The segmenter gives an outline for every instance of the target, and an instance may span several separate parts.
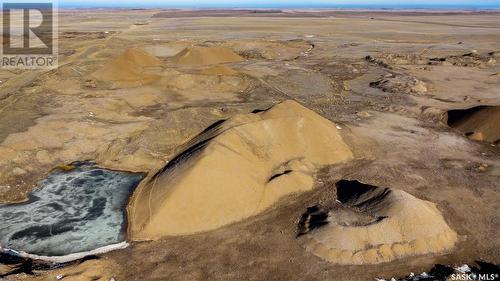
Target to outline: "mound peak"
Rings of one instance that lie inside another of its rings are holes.
[[[457,235],[446,223],[440,212],[433,203],[419,199],[401,190],[378,187],[361,183],[357,181],[349,181],[343,180],[337,183],[337,198],[339,205],[329,209],[318,206],[309,208],[299,221],[299,233],[306,249],[318,256],[336,264],[374,264],[386,262],[405,257],[426,254],[443,252],[454,247],[457,240]]]
[[[150,67],[161,66],[161,61],[156,57],[148,53],[141,49],[137,48],[131,48],[127,50],[124,53],[116,59],[117,60],[124,60],[136,65],[143,67]]]
[[[192,47],[186,48],[173,57],[173,62],[183,65],[203,65],[225,63],[236,62],[240,62],[245,60],[232,50],[228,48],[224,47],[204,47],[194,46]]]
[[[237,115],[228,120],[215,123],[186,144],[186,149],[171,161],[133,196],[130,206],[130,231],[133,239],[154,239],[167,235],[180,235],[212,230],[257,214],[270,207],[281,198],[289,194],[313,189],[314,182],[313,175],[318,167],[350,160],[353,154],[337,132],[335,124],[293,101],[285,101],[267,110],[256,113]]]
[[[93,74],[94,77],[102,81],[112,81],[125,82],[125,83],[141,85],[150,83],[159,78],[157,75],[146,73],[147,68],[157,67],[161,67],[161,61],[154,56],[138,48],[132,48],[127,50],[116,58],[110,60],[100,69]]]

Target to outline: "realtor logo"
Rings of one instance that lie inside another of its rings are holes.
[[[2,46],[0,54],[0,68],[7,68],[34,69],[47,68],[53,68],[57,66],[57,13],[55,9],[55,3],[52,1],[35,2],[5,1],[2,2]]]

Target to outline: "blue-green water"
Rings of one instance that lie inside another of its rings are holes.
[[[38,187],[30,196],[29,201],[25,203],[0,205],[0,243],[1,247],[43,256],[61,256],[69,254],[93,250],[104,246],[121,242],[125,240],[126,215],[125,208],[131,193],[143,178],[143,174],[114,171],[100,168],[88,163],[78,163],[71,171],[57,170],[52,172],[44,179],[38,183]]]

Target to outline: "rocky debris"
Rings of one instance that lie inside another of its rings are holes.
[[[385,68],[391,69],[392,68],[388,63],[381,59],[377,59],[371,56],[366,56],[365,59],[366,61],[371,63],[376,64]]]
[[[498,65],[498,59],[500,56],[500,52],[491,52],[480,54],[474,50],[470,52],[460,55],[453,55],[438,57],[430,57],[423,54],[393,54],[395,53],[383,54],[380,58],[375,58],[371,56],[366,56],[364,60],[390,69],[391,66],[404,65],[450,65],[468,67],[475,67],[487,65]]]
[[[264,51],[256,49],[247,49],[238,51],[237,50],[237,54],[246,59],[253,59],[260,60],[271,59],[271,57],[264,52]]]
[[[356,63],[352,63],[348,61],[344,62],[327,62],[312,66],[312,69],[318,72],[328,76],[331,80],[338,81],[342,81],[344,85],[344,90],[351,90],[346,82],[350,80],[354,79],[359,76],[366,71],[366,66]]]
[[[314,43],[307,40],[297,39],[291,40],[265,40],[261,41],[257,40],[235,40],[226,45],[234,49],[237,54],[248,60],[294,60],[302,57],[306,57],[310,55],[315,47]]]
[[[423,64],[427,64],[426,59],[422,55],[418,54],[395,54],[391,53],[389,54],[385,54],[380,58],[376,58],[368,56],[364,58],[369,62],[374,63],[382,66],[397,65]]]
[[[468,67],[475,67],[483,65],[497,65],[497,59],[499,56],[499,52],[492,52],[485,54],[480,54],[476,51],[472,51],[472,52],[461,55],[455,55],[443,57],[438,57],[430,58],[427,64],[432,65],[450,65]]]
[[[446,124],[447,116],[447,112],[444,110],[432,107],[424,106],[421,109],[420,115],[422,119],[436,123]]]
[[[398,94],[419,95],[423,95],[427,92],[427,88],[426,83],[412,76],[399,74],[388,74],[383,78],[379,80],[370,83],[370,87],[375,88],[381,89],[382,91],[387,92]]]

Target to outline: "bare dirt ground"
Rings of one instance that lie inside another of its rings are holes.
[[[500,239],[498,234],[500,199],[500,152],[497,142],[478,142],[446,124],[446,111],[485,105],[500,106],[500,14],[493,12],[474,13],[466,12],[453,13],[337,12],[304,15],[280,16],[272,17],[273,13],[243,17],[201,13],[151,10],[62,11],[60,18],[60,67],[51,71],[0,71],[0,203],[23,202],[39,180],[55,167],[76,161],[91,160],[103,167],[154,174],[176,155],[181,145],[216,121],[270,106],[284,100],[293,99],[338,125],[340,133],[355,155],[355,161],[324,168],[317,176],[314,191],[283,198],[267,212],[217,230],[199,234],[166,238],[151,242],[132,242],[130,247],[103,255],[98,259],[59,269],[37,271],[34,276],[24,274],[10,275],[6,280],[55,280],[58,275],[66,276],[63,280],[196,280],[370,280],[427,271],[436,263],[463,264],[479,259],[500,264]],[[298,220],[307,207],[332,199],[335,182],[341,179],[359,180],[372,185],[401,189],[419,198],[436,203],[448,224],[460,235],[460,241],[452,251],[438,255],[413,257],[379,265],[339,266],[328,263],[304,250],[296,239]],[[130,48],[142,49],[162,62],[153,72],[163,78],[151,82],[117,84],[92,74]],[[171,57],[191,46],[229,48],[245,60],[225,63],[228,68],[206,70],[207,66],[177,64]],[[500,120],[493,120],[493,130],[500,130]]]

